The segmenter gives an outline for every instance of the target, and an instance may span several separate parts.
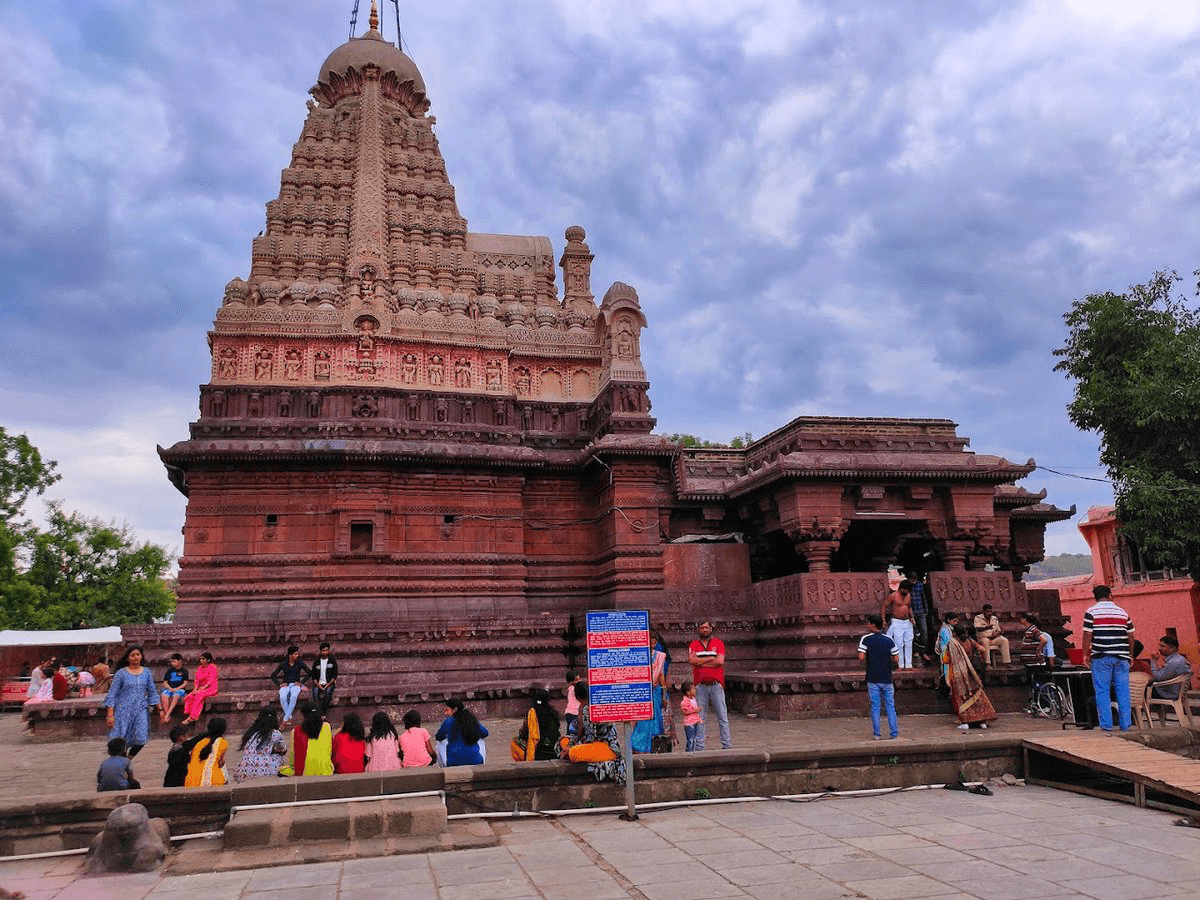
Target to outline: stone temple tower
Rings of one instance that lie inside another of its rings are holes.
[[[180,580],[178,622],[375,615],[478,606],[515,611],[563,604],[583,592],[594,605],[601,568],[606,593],[623,591],[614,560],[596,568],[596,547],[621,541],[602,496],[620,488],[608,461],[588,465],[609,444],[664,443],[645,437],[653,427],[639,340],[646,323],[634,288],[615,283],[597,306],[590,283],[591,256],[583,227],[569,227],[560,260],[565,290],[556,287],[554,250],[548,237],[470,233],[440,151],[424,80],[411,58],[381,36],[373,7],[370,30],[333,51],[319,69],[304,124],[276,197],[266,207],[266,230],[253,241],[250,272],[229,282],[209,338],[213,365],[189,439],[161,452],[175,485],[189,497]],[[573,523],[556,532],[537,531],[537,522]]]
[[[181,645],[218,650],[224,690],[255,698],[280,646],[333,640],[347,671],[338,681],[351,704],[392,696],[407,705],[462,690],[514,713],[521,686],[555,681],[581,661],[579,617],[585,609],[648,608],[669,645],[682,651],[699,620],[714,620],[727,644],[728,690],[735,707],[786,717],[858,705],[856,642],[888,591],[889,566],[923,575],[934,610],[975,610],[990,602],[1015,640],[1019,612],[1032,609],[1063,638],[1056,593],[1025,588],[1020,576],[1043,555],[1045,526],[1073,515],[1016,484],[1037,466],[973,452],[948,420],[801,416],[743,447],[688,447],[654,434],[641,344],[646,323],[636,290],[618,281],[595,298],[585,229],[572,224],[558,254],[547,237],[473,233],[462,215],[434,131],[424,80],[412,59],[382,38],[374,9],[369,31],[334,50],[317,71],[306,118],[245,270],[229,281],[209,336],[213,365],[187,439],[159,452],[173,483],[188,497],[175,624],[130,629],[158,661]],[[916,671],[902,677],[902,689],[928,687]]]

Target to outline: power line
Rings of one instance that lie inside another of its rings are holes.
[[[1058,475],[1064,477],[1103,483],[1112,485],[1111,479],[1080,475],[1064,472],[1037,464],[1036,469]]]

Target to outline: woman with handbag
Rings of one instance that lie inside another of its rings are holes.
[[[632,748],[635,753],[660,752],[669,752],[674,743],[674,730],[670,707],[666,677],[669,670],[670,657],[658,631],[651,631],[651,692],[653,715],[652,719],[640,721],[635,725],[632,735]]]

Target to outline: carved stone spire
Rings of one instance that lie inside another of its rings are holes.
[[[358,157],[354,180],[353,216],[351,226],[351,253],[346,274],[348,278],[361,280],[369,266],[373,278],[389,280],[384,250],[386,177],[384,154],[384,139],[378,67],[367,66],[364,73],[357,139]]]
[[[380,23],[379,15],[377,5],[377,0],[372,0],[369,18],[369,27],[371,31],[378,32]]]

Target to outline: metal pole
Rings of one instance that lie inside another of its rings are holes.
[[[626,812],[619,817],[625,821],[637,821],[639,818],[636,812],[634,774],[632,744],[632,730],[628,721],[623,721],[622,726],[622,749],[626,775]]]

